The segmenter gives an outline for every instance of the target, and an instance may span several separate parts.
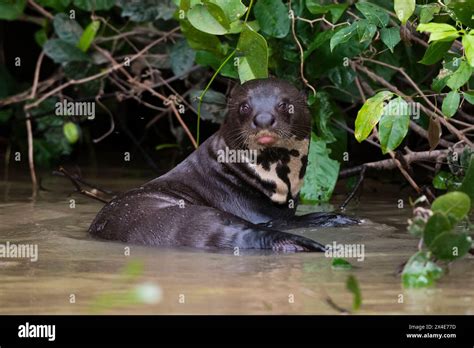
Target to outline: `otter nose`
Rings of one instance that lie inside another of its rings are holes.
[[[253,122],[253,126],[256,128],[265,128],[272,127],[275,123],[275,118],[272,114],[268,113],[259,113],[254,117]]]

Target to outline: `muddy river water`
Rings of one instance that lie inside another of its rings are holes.
[[[0,258],[0,314],[86,314],[90,313],[139,314],[337,314],[336,310],[326,302],[328,296],[341,307],[351,308],[352,296],[345,287],[348,275],[352,274],[359,280],[363,301],[359,314],[474,314],[474,258],[470,256],[452,265],[448,274],[433,288],[421,290],[403,290],[397,269],[416,251],[417,241],[406,232],[406,221],[411,213],[408,203],[403,209],[398,208],[396,190],[365,194],[359,204],[352,204],[347,213],[367,219],[363,224],[354,227],[295,230],[295,232],[325,243],[355,243],[364,245],[364,260],[348,259],[355,267],[352,271],[332,270],[330,259],[321,253],[278,254],[266,251],[242,251],[239,257],[230,252],[207,252],[190,249],[169,249],[130,246],[129,252],[125,244],[94,240],[87,235],[87,228],[102,204],[76,194],[69,197],[72,187],[64,178],[45,176],[42,181],[43,191],[32,201],[28,178],[14,178],[0,182],[0,243],[37,245],[37,260],[14,258]],[[114,175],[98,182],[115,190],[131,188],[147,180]],[[132,290],[141,287],[152,299],[147,303],[130,303],[121,300]],[[124,276],[123,270],[132,262],[143,265],[143,270],[133,277]],[[303,206],[301,212],[324,208]],[[336,196],[335,202],[341,201],[342,197]],[[71,208],[71,197],[75,201]]]

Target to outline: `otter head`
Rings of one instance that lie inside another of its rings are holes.
[[[234,88],[228,102],[229,113],[220,131],[229,149],[243,149],[258,153],[255,162],[248,164],[262,190],[273,202],[281,204],[295,201],[303,182],[303,178],[306,168],[310,134],[311,130],[311,118],[304,95],[288,82],[276,79],[259,79],[249,81],[240,86]]]
[[[270,78],[252,80],[237,86],[233,90],[228,101],[228,115],[222,127],[224,138],[228,146],[235,149],[242,148],[260,150],[270,147],[287,147],[288,141],[309,138],[311,130],[311,117],[306,104],[305,96],[296,88],[288,82],[277,79]]]

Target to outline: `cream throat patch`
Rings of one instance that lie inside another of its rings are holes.
[[[248,163],[248,166],[253,169],[258,179],[264,182],[266,187],[272,187],[268,191],[268,195],[271,200],[280,204],[296,198],[303,184],[303,180],[306,168],[309,144],[309,139],[297,140],[295,136],[289,139],[280,139],[276,147],[263,147],[259,148],[256,163]]]

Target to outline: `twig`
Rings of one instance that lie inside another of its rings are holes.
[[[74,176],[72,175],[62,167],[60,167],[58,171],[65,175],[64,176],[68,178],[75,187],[77,192],[86,196],[97,200],[103,203],[108,203],[108,201],[100,197],[94,193],[86,190],[82,188],[80,184]]]
[[[28,117],[26,120],[27,135],[28,149],[28,157],[30,172],[31,180],[32,182],[33,196],[35,196],[37,188],[38,188],[37,179],[35,168],[34,157],[34,150],[33,137],[31,119]],[[26,112],[26,115],[29,116],[29,112]]]
[[[111,111],[99,100],[99,96],[96,96],[96,103],[109,115],[110,121],[110,127],[108,131],[101,136],[97,138],[92,140],[94,142],[92,143],[97,143],[101,141],[107,137],[111,134],[112,134],[115,128],[115,123],[113,115]]]
[[[358,174],[362,170],[364,166],[368,169],[383,170],[390,170],[396,168],[397,166],[394,159],[387,159],[379,161],[371,162],[351,168],[346,169],[341,171],[338,178],[344,178]],[[411,152],[403,156],[404,163],[410,164],[414,162],[431,160],[436,159],[439,157],[446,156],[451,150],[435,150],[433,151]],[[452,150],[458,153],[462,152],[464,148],[456,148]]]
[[[366,99],[366,97],[361,85],[359,78],[359,76],[356,76],[355,80],[357,88],[361,97],[362,101],[365,103]]]
[[[37,91],[39,78],[40,70],[41,65],[44,57],[44,51],[42,51],[39,56],[37,61],[35,70],[33,83],[29,99],[34,99],[35,96]]]
[[[338,26],[344,25],[348,25],[352,24],[348,22],[343,22],[336,24],[334,24],[327,20],[324,15],[320,18],[312,19],[312,20],[305,18],[297,16],[296,19],[307,23],[310,24],[311,27],[313,27],[313,24],[319,22],[323,22],[333,29],[337,27]]]
[[[72,79],[65,83],[48,92],[41,97],[33,103],[26,105],[26,109],[30,109],[36,107],[46,99],[51,96],[72,85],[76,85],[86,83],[106,75],[123,67],[127,62],[131,62],[139,58],[142,54],[146,52],[151,48],[161,42],[165,40],[169,34],[173,33],[179,30],[179,27],[176,27],[164,36],[154,41],[148,45],[144,47],[141,51],[134,55],[127,61],[110,67],[99,73],[77,80]]]
[[[25,109],[26,117],[27,115],[26,122],[28,149],[28,159],[33,192],[33,196],[35,196],[38,186],[34,160],[34,146],[33,139],[32,124],[31,119],[29,114]],[[34,99],[37,90],[40,71],[44,55],[44,52],[41,52],[37,60],[34,75],[34,79],[29,99]]]
[[[367,168],[366,166],[363,166],[359,174],[359,178],[353,189],[344,201],[340,206],[339,209],[342,211],[344,211],[349,202],[352,200],[359,188],[363,181],[365,177],[365,173]]]
[[[198,146],[200,143],[200,128],[201,110],[203,99],[208,90],[218,74],[231,58],[236,54],[237,50],[237,48],[236,48],[227,56],[215,72],[207,84],[202,92],[199,97],[198,104],[197,117],[196,136],[196,140]],[[251,4],[250,4],[248,9],[248,13],[253,2],[253,0],[251,0]],[[249,15],[247,13],[246,20],[248,16]]]
[[[335,119],[331,119],[331,121],[339,126],[345,130],[353,134],[355,133],[354,130]],[[366,141],[372,145],[377,146],[375,147],[381,148],[381,146],[377,143],[372,140],[367,138],[365,141]]]
[[[415,190],[418,194],[422,193],[420,188],[414,180],[405,169],[400,162],[396,157],[394,152],[391,149],[388,153],[402,174],[409,183]],[[373,133],[375,136],[379,141],[380,143],[380,138],[376,127],[373,128]]]
[[[147,152],[141,145],[140,143],[130,131],[125,123],[121,118],[119,114],[118,121],[119,119],[119,124],[122,130],[130,139],[142,154],[145,160],[148,164],[156,173],[161,174],[162,172],[158,167],[151,157]]]
[[[395,86],[391,84],[364,66],[356,64],[356,69],[363,72],[373,80],[378,83],[384,86],[393,92],[399,95],[403,98],[408,101],[413,102],[413,99],[402,92]],[[417,125],[412,121],[410,121],[410,128],[414,130],[414,131],[428,139],[428,133],[424,129]],[[426,113],[435,117],[439,116],[432,111],[420,103],[420,108]],[[441,144],[446,147],[449,147],[450,145],[444,141],[440,141],[440,145]]]
[[[368,61],[372,63],[387,67],[392,69],[401,73],[417,92],[433,110],[433,112],[427,111],[426,112],[427,108],[420,104],[421,108],[423,108],[425,112],[430,113],[434,116],[439,118],[440,122],[451,132],[457,136],[459,140],[463,140],[468,146],[472,147],[473,143],[461,132],[447,121],[444,117],[440,110],[429,100],[423,92],[407,73],[405,72],[403,68],[397,67],[387,63],[367,58],[359,57],[363,61]],[[405,99],[413,101],[413,99],[401,92],[393,85],[389,84],[394,88],[394,91]],[[358,69],[362,66],[357,65]]]
[[[197,148],[198,146],[198,144],[194,137],[187,126],[182,119],[173,101],[172,100],[169,104],[170,107],[176,117],[191,141],[194,147]]]
[[[420,126],[415,122],[411,120],[410,121],[410,130],[411,128],[414,132],[427,139],[429,139],[428,133],[425,129]],[[444,139],[440,139],[439,141],[439,145],[444,147],[447,148],[451,147],[454,144]]]
[[[144,83],[135,80],[131,76],[125,69],[121,68],[120,67],[120,71],[124,73],[127,77],[129,83],[133,84],[142,88],[146,90],[163,101],[167,105],[171,108],[174,114],[185,131],[187,135],[193,144],[196,149],[198,145],[196,141],[189,129],[185,123],[182,119],[174,104],[174,100],[170,102],[168,101],[174,98],[167,98],[161,94],[157,92],[148,85]],[[115,65],[117,64],[114,59],[109,52],[104,49],[100,48],[98,45],[93,46]]]
[[[307,87],[311,89],[314,95],[316,95],[316,91],[315,89],[309,82],[305,77],[304,72],[304,51],[302,46],[298,39],[296,34],[295,23],[295,16],[291,6],[291,0],[288,3],[289,10],[290,12],[291,26],[292,34],[293,38],[297,45],[300,53],[300,76],[303,82]]]
[[[369,85],[364,81],[361,84],[359,75],[356,78],[356,83],[364,103],[366,98],[364,90],[371,95],[375,93]],[[409,125],[414,132],[428,140],[429,138],[428,132],[411,119]],[[374,73],[367,69],[365,73],[374,80],[382,84],[383,85],[387,86],[390,84],[384,80]],[[441,138],[438,144],[444,147],[448,148],[453,144]],[[351,63],[354,70],[357,68],[357,64]],[[368,139],[365,141],[369,141]]]
[[[44,22],[44,19],[41,17],[37,17],[25,15],[24,14],[17,18],[17,20],[35,24],[41,26],[43,26]]]
[[[83,179],[80,175],[76,174],[68,174],[71,176],[67,178],[72,178],[78,183],[89,187],[94,190],[98,191],[106,195],[115,195],[116,193],[112,191],[98,186],[99,185],[93,184]],[[63,171],[57,170],[52,170],[52,175],[56,176],[60,176],[67,177],[64,173]]]
[[[52,14],[43,8],[34,1],[32,0],[28,0],[28,4],[38,12],[49,19],[51,20],[55,17]]]

